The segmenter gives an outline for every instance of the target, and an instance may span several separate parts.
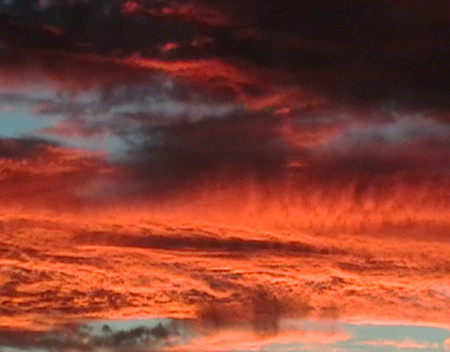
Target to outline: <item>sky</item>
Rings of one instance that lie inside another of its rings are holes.
[[[236,351],[450,351],[450,3],[446,0],[239,0],[0,0],[0,351]],[[99,321],[108,328],[95,330]]]

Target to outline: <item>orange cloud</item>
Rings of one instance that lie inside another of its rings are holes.
[[[219,326],[253,321],[252,315],[278,317],[326,317],[380,319],[402,319],[446,324],[448,309],[447,245],[439,242],[390,237],[375,238],[353,235],[338,235],[320,236],[291,230],[243,228],[234,225],[203,222],[186,214],[177,218],[144,212],[140,214],[131,208],[122,210],[111,208],[108,212],[97,209],[61,214],[56,218],[53,213],[31,215],[31,211],[14,213],[6,209],[2,211],[2,235],[0,257],[1,303],[5,318],[1,324],[30,329],[41,329],[54,324],[89,318],[173,317],[219,322]],[[259,284],[280,302],[280,314],[251,312],[251,293]],[[201,309],[207,303],[214,307],[219,320],[204,315]],[[267,243],[256,251],[254,246]],[[278,331],[285,329],[282,322]],[[421,254],[429,253],[426,259]]]
[[[227,351],[234,350],[257,351],[261,350],[264,346],[282,344],[297,344],[320,345],[326,345],[342,341],[348,340],[351,336],[347,333],[343,331],[329,332],[301,331],[285,331],[281,332],[275,336],[258,337],[244,327],[234,330],[227,330],[215,333],[209,336],[201,337],[194,339],[186,346],[177,346],[172,349],[176,351]],[[168,351],[173,350],[168,347]]]
[[[450,350],[450,337],[448,340],[447,338],[444,342],[444,347],[447,349],[445,350]]]

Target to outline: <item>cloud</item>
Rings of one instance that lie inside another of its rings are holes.
[[[151,73],[118,64],[107,58],[85,55],[67,52],[44,51],[37,49],[20,48],[10,47],[0,58],[2,65],[2,81],[4,85],[7,81],[12,87],[17,86],[23,88],[38,86],[38,83],[44,82],[51,87],[70,92],[74,92],[104,85],[115,85],[130,82],[141,82],[147,80]]]
[[[393,347],[397,349],[414,349],[422,350],[420,349],[431,350],[429,349],[435,350],[439,350],[439,347],[437,343],[426,343],[410,340],[401,341],[385,340],[375,340],[371,341],[364,341],[359,344],[377,347]]]
[[[101,333],[94,332],[90,326],[81,324],[62,327],[58,330],[46,332],[41,332],[29,333],[0,331],[0,344],[4,346],[23,349],[27,350],[40,349],[56,351],[99,351],[103,350],[114,351],[119,351],[126,349],[129,351],[141,351],[143,348],[155,350],[161,350],[167,345],[171,344],[174,339],[178,337],[179,333],[175,329],[175,323],[173,324],[159,324],[155,326],[139,326],[126,330],[112,330],[106,323],[103,327]]]
[[[322,331],[309,331],[282,329],[277,335],[254,335],[251,330],[243,326],[232,329],[228,329],[220,330],[212,334],[195,338],[184,346],[178,346],[167,350],[186,351],[229,351],[234,350],[257,351],[267,348],[275,348],[282,349],[285,345],[296,346],[303,346],[308,345],[324,347],[334,343],[348,340],[351,336],[345,331],[336,331],[332,332]]]
[[[206,251],[231,253],[248,252],[252,253],[263,252],[276,252],[280,251],[287,255],[308,255],[313,254],[322,255],[343,254],[337,248],[315,247],[309,244],[305,243],[291,241],[286,243],[275,241],[253,240],[247,240],[240,238],[222,238],[208,237],[203,235],[192,233],[188,235],[175,235],[169,236],[165,235],[149,234],[144,236],[138,235],[98,233],[82,233],[74,236],[74,242],[83,245],[100,245],[141,248],[174,250],[181,251]]]
[[[58,351],[121,351],[125,349],[129,351],[140,351],[144,350],[161,351],[189,351],[193,350],[210,351],[229,351],[237,349],[249,351],[259,350],[267,346],[302,345],[326,346],[334,343],[348,340],[352,336],[347,332],[342,330],[331,332],[332,331],[298,330],[285,328],[275,335],[256,335],[244,325],[235,326],[222,330],[206,330],[201,328],[193,322],[182,320],[172,320],[160,324],[151,323],[139,325],[129,329],[117,328],[112,327],[106,323],[99,329],[87,324],[76,324],[61,326],[57,329],[45,332],[32,332],[0,331],[0,344],[4,346],[26,350],[40,349]]]
[[[61,204],[68,208],[79,204],[79,192],[89,192],[89,183],[108,175],[112,171],[102,156],[91,153],[84,155],[82,151],[66,149],[52,143],[37,139],[0,139],[0,162],[2,166],[0,194],[3,204],[18,206],[25,205],[37,207],[42,206],[46,207]]]
[[[266,74],[271,83],[258,89],[271,89],[275,84],[284,87],[301,87],[320,96],[325,96],[346,105],[393,103],[408,109],[414,108],[438,110],[446,109],[445,82],[447,69],[443,46],[446,30],[439,31],[440,26],[444,28],[447,21],[437,1],[425,9],[416,0],[412,5],[401,2],[394,4],[386,2],[337,1],[334,6],[324,1],[313,3],[298,1],[288,7],[267,0],[257,4],[232,1],[225,4],[217,1],[193,1],[188,4],[176,2],[166,5],[156,2],[119,1],[113,4],[106,2],[68,2],[38,10],[31,5],[13,8],[15,16],[4,14],[3,37],[18,52],[32,48],[28,56],[19,55],[22,59],[6,60],[7,67],[57,58],[61,63],[57,65],[40,65],[41,71],[57,70],[61,76],[76,72],[73,78],[79,77],[79,85],[99,82],[102,76],[111,82],[121,78],[126,82],[133,77],[138,78],[131,68],[123,68],[125,75],[102,75],[106,68],[111,73],[117,71],[114,64],[96,65],[96,74],[82,76],[81,73],[92,70],[79,65],[77,71],[64,62],[64,53],[70,53],[69,57],[79,54],[99,55],[104,58],[126,58],[138,53],[142,58],[139,62],[157,62],[161,57],[159,48],[169,42],[193,42],[200,34],[212,39],[213,45],[201,49],[193,47],[175,51],[175,60],[194,63],[231,61],[241,72],[252,68],[260,81]],[[57,36],[36,28],[56,22],[54,18],[59,18],[59,25],[63,30],[63,35]],[[158,65],[169,68],[175,61],[169,60]],[[399,18],[395,13],[409,12],[408,18]],[[45,48],[60,52],[43,54],[39,51]],[[158,37],[145,35],[150,32],[158,33]],[[77,21],[84,16],[91,21]],[[412,38],[422,37],[420,43]],[[137,16],[145,12],[147,17]],[[14,70],[18,77],[20,70]],[[256,5],[260,11],[254,11]]]
[[[129,29],[131,37],[141,38],[145,26],[134,28],[135,14],[123,14],[120,6],[88,3],[66,4],[57,10],[67,34],[62,40],[31,29],[49,16],[50,7],[41,14],[29,7],[16,10],[21,21],[27,12],[34,20],[14,31],[18,23],[17,17],[5,15],[5,75],[29,84],[30,76],[43,78],[46,84],[61,88],[66,97],[48,101],[38,101],[31,110],[36,114],[64,114],[64,119],[37,133],[46,136],[97,138],[108,135],[120,138],[128,144],[128,154],[113,167],[126,175],[116,185],[122,194],[148,204],[158,203],[160,199],[175,198],[203,200],[201,193],[242,193],[248,199],[255,193],[266,209],[279,208],[284,202],[293,213],[304,213],[312,199],[320,198],[314,207],[333,223],[345,213],[357,214],[355,223],[404,223],[412,217],[419,223],[442,222],[446,208],[442,201],[447,192],[446,141],[448,132],[444,124],[435,122],[434,112],[417,113],[415,120],[404,117],[406,110],[446,109],[444,105],[421,103],[411,91],[385,98],[357,96],[351,91],[360,84],[352,80],[372,79],[365,68],[373,50],[383,50],[380,30],[361,20],[373,9],[373,17],[397,30],[385,45],[404,37],[402,27],[409,28],[410,22],[394,24],[389,14],[398,10],[383,2],[378,5],[355,2],[354,7],[338,2],[335,20],[329,25],[335,29],[344,28],[351,19],[346,11],[351,8],[358,13],[353,22],[370,40],[354,47],[359,34],[319,26],[323,18],[330,17],[329,7],[320,1],[317,5],[293,4],[293,9],[304,5],[301,14],[317,20],[317,24],[295,24],[287,10],[268,0],[261,5],[267,12],[267,17],[260,17],[245,5],[197,2],[189,8],[206,8],[234,19],[239,8],[247,30],[270,35],[244,39],[233,31],[242,25],[227,25],[227,35],[220,31],[220,23],[202,33],[213,38],[215,48],[204,48],[194,54],[182,53],[170,59],[159,56],[160,43],[145,40],[128,47],[122,38],[106,43],[102,33],[107,20]],[[287,36],[288,29],[305,36],[305,45],[314,48],[331,47],[331,60],[323,53],[323,66],[312,69],[308,63],[295,60],[296,55],[285,55],[293,64],[277,66],[278,57],[287,50],[299,50],[298,57],[305,53],[291,42],[281,40],[269,63],[260,60],[271,57],[251,48],[253,44],[276,45],[267,39]],[[83,31],[71,22],[87,10],[102,20],[95,25],[87,24],[84,30],[95,34],[93,46],[78,47]],[[138,3],[139,7],[162,12],[163,21],[154,25],[164,27],[195,10],[176,12],[178,3],[173,3],[173,11],[152,3]],[[396,89],[415,85],[397,78],[390,80],[390,61],[385,64],[383,51],[379,62],[380,77]],[[325,202],[329,193],[343,200],[345,209],[332,210]],[[425,14],[414,8],[411,13],[425,25],[434,15],[432,8]],[[164,43],[189,41],[199,35],[187,33],[185,39],[164,37]],[[348,59],[336,59],[337,45],[348,49]],[[274,28],[271,21],[284,16],[283,27]],[[202,21],[193,16],[182,24],[188,26]],[[47,48],[27,37],[46,39]],[[417,184],[420,202],[410,202],[416,193]],[[397,197],[392,201],[385,196],[393,190]],[[220,203],[219,197],[210,199],[209,203]],[[404,204],[409,204],[410,210],[403,212]],[[425,75],[434,73],[425,66]],[[145,16],[138,21],[151,21]],[[147,48],[158,47],[157,53]],[[426,100],[427,90],[420,96]],[[394,50],[392,55],[404,55]],[[415,103],[408,103],[409,96]]]
[[[448,267],[446,242],[392,236],[320,235],[263,228],[207,222],[188,213],[168,215],[134,211],[131,204],[129,211],[114,206],[108,211],[94,207],[70,214],[60,205],[56,212],[40,213],[27,209],[14,212],[12,207],[3,207],[0,226],[4,235],[0,243],[0,274],[2,305],[2,326],[30,330],[47,329],[53,325],[84,319],[132,318],[138,316],[198,319],[203,325],[222,328],[243,324],[263,335],[282,330],[282,319],[305,317],[346,318],[353,317],[422,320],[445,323],[446,296],[430,290],[431,284],[444,286]],[[424,249],[430,254],[425,259],[421,254]],[[437,275],[430,281],[429,272]],[[330,254],[329,248],[338,248]],[[274,308],[278,303],[280,310]]]
[[[446,350],[450,350],[450,339],[446,339],[444,342],[444,347]]]
[[[200,301],[233,301],[260,283],[269,291],[265,301],[275,303],[285,293],[302,296],[305,290],[317,314],[334,314],[335,301],[343,300],[338,313],[422,317],[441,322],[445,295],[427,288],[443,286],[449,228],[449,99],[448,4],[443,0],[425,4],[420,1],[329,0],[280,2],[269,0],[235,1],[200,0],[182,1],[1,1],[0,5],[0,102],[10,110],[27,109],[33,119],[46,118],[52,125],[42,129],[25,128],[27,136],[8,135],[8,129],[0,132],[0,199],[7,215],[11,208],[21,208],[26,224],[4,221],[9,234],[0,253],[5,269],[2,307],[12,326],[34,326],[43,313],[70,320],[86,315],[98,317],[152,314],[193,317]],[[68,145],[89,145],[93,139],[114,138],[126,146],[118,152],[112,147],[100,153],[71,149]],[[33,217],[44,208],[59,217],[69,211],[73,222],[44,225]],[[259,320],[262,330],[278,330],[277,322],[266,326]],[[277,318],[276,310],[259,314]]]

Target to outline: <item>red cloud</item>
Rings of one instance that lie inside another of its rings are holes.
[[[0,71],[1,75],[0,82],[21,88],[25,90],[37,85],[41,85],[58,89],[68,92],[84,91],[95,88],[147,81],[152,74],[151,70],[140,70],[129,66],[125,66],[109,58],[93,55],[74,54],[65,52],[46,51],[18,48],[7,49],[6,54],[0,57],[1,66]]]
[[[88,192],[90,183],[109,174],[111,170],[103,156],[76,150],[65,149],[39,140],[13,139],[5,140],[0,140],[0,164],[2,168],[0,194],[3,206],[49,207],[53,208],[60,207],[68,208],[80,205],[81,194]]]
[[[142,8],[137,2],[133,1],[125,1],[122,6],[122,13],[125,14],[132,14],[140,11]]]

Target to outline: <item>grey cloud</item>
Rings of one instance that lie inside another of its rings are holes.
[[[0,347],[3,346],[28,350],[36,350],[55,351],[59,352],[70,351],[84,352],[97,351],[106,349],[112,351],[130,351],[155,350],[161,349],[169,344],[169,339],[180,335],[176,327],[176,323],[170,323],[168,324],[159,324],[155,326],[139,326],[126,330],[112,330],[108,325],[104,325],[101,333],[95,333],[89,325],[77,324],[72,324],[72,326],[64,326],[57,330],[48,332],[40,332],[0,331]]]

